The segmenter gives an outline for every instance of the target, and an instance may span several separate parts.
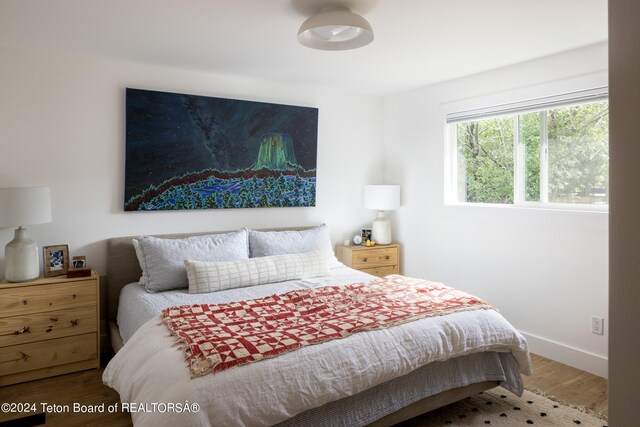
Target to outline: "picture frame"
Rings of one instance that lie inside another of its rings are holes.
[[[126,88],[125,124],[126,128],[125,148],[124,211],[138,211],[257,208],[276,207],[316,207],[316,174],[318,154],[318,108],[184,94],[130,88]],[[173,149],[175,142],[180,140],[180,150]],[[180,128],[180,137],[173,129]],[[166,120],[174,124],[167,127]]]
[[[72,268],[77,269],[83,268],[87,267],[86,258],[86,256],[73,256],[71,264]]]
[[[61,245],[43,246],[43,253],[44,273],[45,277],[53,277],[67,274],[69,266],[69,246],[65,244]]]
[[[365,244],[367,240],[371,240],[372,238],[372,229],[368,228],[362,228],[361,231],[362,243],[360,244],[364,245]]]

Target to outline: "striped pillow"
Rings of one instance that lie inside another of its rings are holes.
[[[323,276],[328,275],[328,255],[325,250],[304,253],[276,255],[232,261],[218,261],[208,262],[188,260],[184,261],[189,283],[189,293],[205,293],[250,286]]]

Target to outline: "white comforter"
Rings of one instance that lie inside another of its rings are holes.
[[[490,310],[478,310],[424,319],[391,328],[353,334],[346,338],[307,347],[266,360],[191,379],[185,356],[158,315],[143,325],[109,363],[103,375],[103,382],[118,391],[122,401],[146,405],[146,409],[160,403],[198,403],[200,410],[194,413],[160,412],[131,412],[134,423],[140,426],[214,425],[219,426],[266,426],[276,424],[306,410],[359,392],[391,379],[408,373],[428,363],[477,352],[488,351],[512,352],[522,374],[530,374],[530,362],[525,339],[497,312]]]

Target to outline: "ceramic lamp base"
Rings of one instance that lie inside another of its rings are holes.
[[[38,248],[35,242],[28,238],[26,229],[19,227],[15,232],[14,239],[5,246],[5,279],[10,282],[22,282],[34,280],[39,277],[40,270],[39,265]]]
[[[377,218],[373,221],[372,226],[372,239],[377,243],[375,244],[386,245],[392,243],[391,224],[389,218],[386,217],[384,211],[379,211]]]

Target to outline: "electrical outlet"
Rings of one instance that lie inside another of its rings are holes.
[[[600,335],[604,335],[604,318],[595,316],[592,316],[591,328],[591,332],[594,334]]]

